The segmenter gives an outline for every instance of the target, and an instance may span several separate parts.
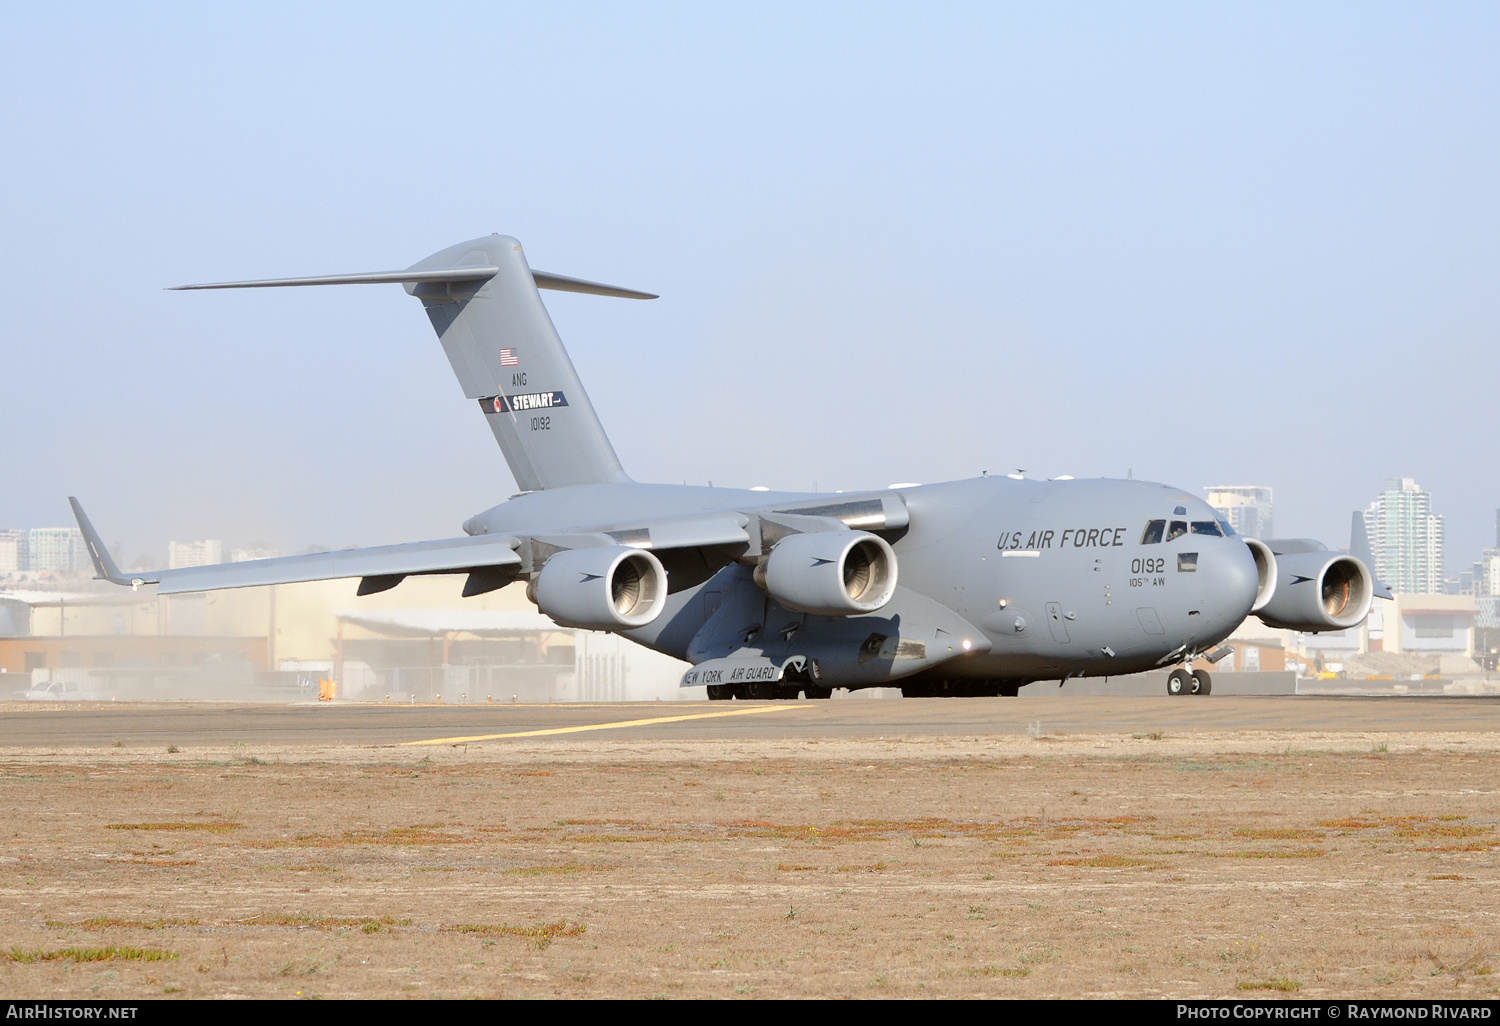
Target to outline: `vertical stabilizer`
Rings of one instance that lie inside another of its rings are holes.
[[[1373,572],[1375,564],[1363,513],[1356,510],[1352,515],[1351,522],[1351,535],[1349,553],[1366,564]]]
[[[479,403],[520,488],[527,491],[582,484],[628,481],[537,290],[538,278],[529,267],[518,240],[498,234],[450,247],[414,265],[408,271],[437,271],[470,267],[499,268],[485,279],[410,281],[404,287],[422,302],[466,396]],[[548,287],[569,288],[549,281]]]
[[[1363,513],[1356,510],[1352,515],[1349,554],[1364,564],[1370,573],[1373,584],[1373,593],[1375,597],[1389,599],[1393,597],[1388,587],[1376,577],[1376,566]]]

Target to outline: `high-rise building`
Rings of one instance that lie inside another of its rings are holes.
[[[192,542],[169,542],[169,568],[174,569],[215,564],[223,562],[222,540],[209,539]]]
[[[70,572],[89,565],[89,558],[80,531],[75,527],[60,527],[56,528],[32,528],[27,533],[27,569],[34,571]]]
[[[1469,595],[1485,595],[1486,580],[1483,561],[1475,561],[1468,570],[1461,571],[1458,578],[1445,578],[1445,591],[1450,594]]]
[[[28,569],[28,556],[27,531],[8,529],[0,531],[0,572],[16,572]]]
[[[1274,537],[1273,500],[1272,489],[1267,486],[1210,486],[1206,488],[1208,503],[1226,517],[1236,532],[1249,537],[1260,539]]]
[[[1385,489],[1364,513],[1364,520],[1375,563],[1374,574],[1394,592],[1410,594],[1440,594],[1444,592],[1444,523],[1442,515],[1432,514],[1430,493],[1422,490],[1412,478],[1388,479]]]
[[[1479,565],[1482,574],[1477,582],[1476,593],[1485,596],[1500,596],[1500,509],[1496,509],[1496,538],[1495,547],[1482,550]]]

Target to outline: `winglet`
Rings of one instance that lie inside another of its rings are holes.
[[[127,585],[137,589],[142,583],[157,583],[144,577],[129,578],[123,575],[114,562],[76,497],[69,496],[69,500],[96,571],[96,579],[102,579],[118,585]]]

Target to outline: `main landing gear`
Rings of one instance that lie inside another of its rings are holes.
[[[1167,691],[1170,696],[1189,695],[1211,695],[1211,678],[1209,672],[1202,670],[1190,671],[1185,667],[1178,667],[1171,672],[1167,680]]]
[[[784,683],[770,682],[754,682],[732,685],[708,685],[707,691],[709,700],[795,700],[803,696],[810,700],[830,699],[833,689],[793,680]]]

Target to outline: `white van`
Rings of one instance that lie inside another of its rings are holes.
[[[107,700],[107,696],[74,680],[34,681],[32,688],[24,693],[24,699],[34,701],[94,701]]]

